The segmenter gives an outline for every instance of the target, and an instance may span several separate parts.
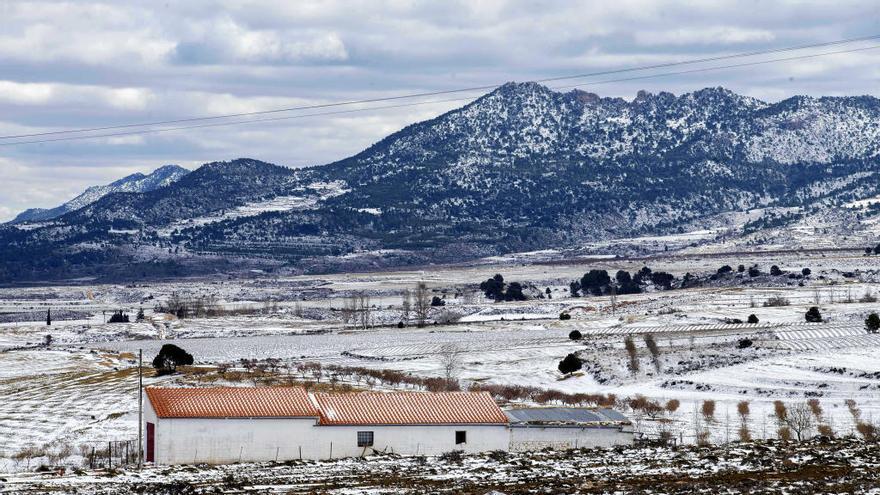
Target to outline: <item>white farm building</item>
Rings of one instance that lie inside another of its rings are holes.
[[[349,393],[345,394],[311,393],[297,387],[221,388],[151,388],[146,388],[144,453],[146,461],[159,464],[222,463],[303,459],[326,459],[360,456],[378,451],[407,455],[435,455],[456,450],[472,453],[499,450],[525,450],[532,446],[592,446],[584,424],[574,427],[530,428],[512,423],[487,392],[447,392],[441,393],[391,392]],[[596,446],[632,443],[632,432],[613,435],[623,429],[589,429],[602,434],[594,438]],[[576,435],[578,440],[566,441],[569,435]]]

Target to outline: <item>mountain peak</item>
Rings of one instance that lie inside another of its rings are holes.
[[[139,172],[134,173],[105,185],[96,185],[86,188],[84,192],[71,200],[56,207],[47,209],[41,208],[28,209],[16,216],[10,223],[19,223],[33,221],[44,221],[53,219],[91,204],[109,194],[120,192],[148,192],[168,185],[187,175],[190,171],[176,165],[163,165],[147,175]]]
[[[233,160],[212,162],[203,165],[195,171],[198,175],[211,174],[232,174],[236,175],[256,173],[279,174],[285,174],[290,172],[288,168],[250,158],[238,158]]]

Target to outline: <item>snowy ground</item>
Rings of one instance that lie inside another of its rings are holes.
[[[738,401],[750,401],[751,415],[744,421],[753,438],[775,438],[777,429],[772,413],[776,399],[791,405],[818,398],[824,413],[814,420],[842,435],[853,433],[855,422],[845,400],[855,400],[865,423],[880,417],[880,336],[866,334],[863,323],[866,313],[880,310],[876,302],[857,302],[866,294],[880,294],[880,258],[833,251],[787,254],[671,255],[640,259],[597,258],[566,263],[541,261],[549,253],[533,253],[540,262],[526,263],[531,255],[520,255],[483,264],[391,272],[205,282],[196,281],[125,286],[57,287],[0,290],[0,312],[17,315],[0,324],[0,472],[20,471],[48,461],[46,456],[28,461],[20,455],[29,445],[56,452],[67,446],[73,451],[65,463],[82,463],[78,453],[84,444],[130,439],[136,436],[136,379],[132,358],[141,348],[149,361],[167,337],[190,352],[199,364],[235,363],[242,359],[279,358],[289,363],[313,362],[401,371],[424,377],[441,376],[440,355],[452,345],[462,354],[457,374],[464,387],[474,383],[526,385],[572,393],[615,394],[641,431],[653,436],[663,429],[687,444],[706,430],[712,443],[735,440],[741,422],[735,411]],[[569,297],[568,284],[592,268],[637,270],[645,264],[677,275],[713,273],[720,265],[759,264],[766,273],[772,263],[794,274],[806,266],[814,272],[805,280],[776,277],[730,279],[698,288],[619,296],[613,305],[609,297]],[[433,295],[442,298],[447,306],[432,309],[429,321],[453,314],[453,324],[397,327],[402,315],[400,291],[413,288],[418,281],[426,281]],[[240,314],[178,320],[154,313],[153,307],[174,293],[215,298],[221,307]],[[478,283],[499,272],[508,280],[533,285],[532,295],[549,290],[553,298],[501,303],[488,302],[477,290]],[[624,399],[638,394],[663,403],[676,398],[681,406],[660,421],[627,409]],[[371,329],[361,329],[343,321],[342,310],[354,293],[369,298]],[[555,368],[562,357],[574,351],[585,360],[584,372],[564,379]],[[116,309],[125,309],[132,316],[142,307],[148,320],[140,323],[110,324],[103,321]],[[623,339],[632,337],[637,349],[639,370],[630,370]],[[818,304],[827,322],[806,325],[803,313]],[[652,334],[660,351],[656,367],[643,337]],[[706,399],[716,401],[715,417],[707,419],[698,411]],[[44,324],[47,309],[78,318]],[[772,295],[788,298],[789,306],[763,307]],[[757,325],[729,323],[735,319],[745,321],[751,313],[761,320]],[[40,346],[47,334],[53,336],[50,351]],[[573,329],[585,335],[581,341],[568,340]],[[747,349],[737,348],[743,338],[753,342]],[[563,310],[573,315],[571,321],[558,319]]]
[[[20,474],[0,482],[0,493],[35,494],[51,493],[96,494],[144,493],[149,494],[206,494],[210,493],[273,494],[320,493],[337,494],[419,494],[452,493],[458,494],[593,493],[714,494],[731,493],[876,493],[880,460],[876,444],[847,440],[794,443],[764,442],[729,447],[639,448],[619,448],[607,450],[544,451],[525,454],[494,453],[453,458],[400,458],[393,456],[372,457],[325,462],[294,462],[274,464],[240,464],[225,466],[169,467],[148,468],[144,471],[94,472],[71,475],[45,474]]]

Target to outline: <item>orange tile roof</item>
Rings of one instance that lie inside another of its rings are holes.
[[[145,393],[159,418],[267,418],[290,417],[320,417],[319,412],[303,388],[295,387],[268,387],[246,388],[227,387],[209,388],[170,388],[148,387]]]
[[[402,425],[425,424],[507,424],[509,420],[487,392],[454,392],[432,393],[410,392],[331,394],[317,392],[314,397],[321,412],[320,425],[380,425],[385,424]]]

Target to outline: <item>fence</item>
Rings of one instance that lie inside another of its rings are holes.
[[[120,441],[112,441],[89,444],[90,449],[82,453],[90,469],[110,469],[132,465],[136,465],[138,460],[138,440],[122,440]]]

